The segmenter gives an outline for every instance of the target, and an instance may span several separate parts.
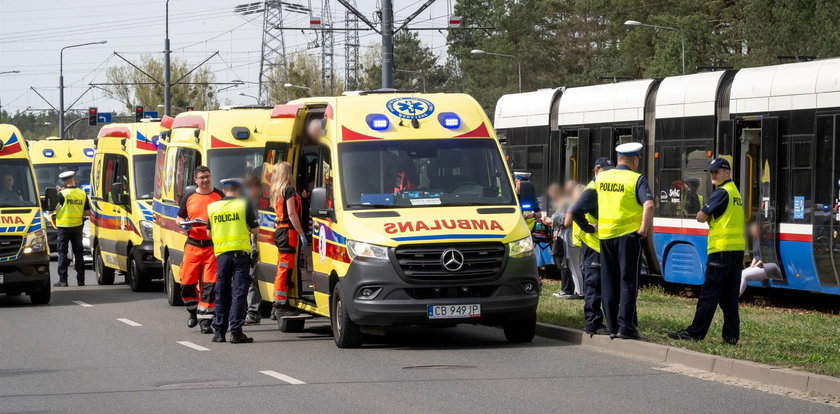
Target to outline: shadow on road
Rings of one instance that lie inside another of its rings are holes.
[[[35,307],[47,306],[51,307],[64,306],[79,306],[72,301],[81,301],[94,305],[132,302],[159,299],[163,297],[162,283],[153,283],[150,291],[144,292],[131,292],[129,286],[119,282],[109,286],[96,285],[95,279],[88,282],[87,286],[77,287],[74,280],[70,282],[70,286],[61,288],[52,287],[51,299],[49,305],[33,305],[26,294],[11,296],[0,294],[0,308]]]

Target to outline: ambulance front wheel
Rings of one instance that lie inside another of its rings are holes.
[[[511,343],[531,343],[535,335],[537,318],[535,312],[533,315],[523,320],[504,325],[503,328],[506,339]]]
[[[49,280],[42,289],[38,291],[34,292],[29,292],[30,299],[33,304],[38,305],[48,304],[51,299],[51,286]]]
[[[139,269],[136,255],[134,251],[129,254],[127,266],[127,270],[125,275],[126,281],[132,291],[139,292],[149,290],[150,286],[150,281],[148,276],[142,274]]]
[[[183,306],[183,301],[181,297],[181,285],[175,282],[172,273],[171,265],[169,257],[167,257],[163,266],[163,270],[164,287],[167,299],[167,303],[171,306]]]
[[[332,303],[330,315],[331,325],[336,345],[340,348],[359,348],[363,343],[363,335],[358,325],[353,322],[350,318],[345,305],[342,299],[340,282],[334,288],[332,296]]]
[[[102,257],[101,249],[98,244],[94,252],[94,269],[96,277],[97,283],[100,285],[111,285],[114,283],[115,273],[115,269],[105,266]]]

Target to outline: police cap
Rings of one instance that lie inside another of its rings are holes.
[[[228,179],[224,179],[220,180],[220,184],[224,187],[241,187],[243,184],[243,180],[240,178],[226,178]]]
[[[619,145],[615,148],[616,152],[621,156],[626,156],[630,157],[639,156],[643,146],[640,142],[632,142]]]
[[[59,174],[59,178],[65,181],[74,178],[75,174],[75,171],[66,171]]]
[[[521,180],[527,180],[530,178],[531,174],[530,172],[525,172],[519,171],[521,172],[514,172],[514,175],[516,179]]]
[[[595,161],[594,166],[593,168],[597,169],[606,170],[610,169],[614,167],[614,164],[609,158],[605,157],[600,157]]]
[[[713,172],[722,169],[732,170],[730,164],[726,159],[722,158],[718,158],[714,159],[704,171]]]

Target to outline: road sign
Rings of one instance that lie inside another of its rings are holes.
[[[144,118],[158,118],[158,112],[156,111],[145,111],[144,116]]]
[[[97,122],[101,124],[104,123],[111,123],[112,121],[112,113],[106,112],[105,113],[101,112],[99,112],[97,118]]]

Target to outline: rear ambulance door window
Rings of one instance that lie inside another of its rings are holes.
[[[174,200],[176,204],[180,203],[181,199],[184,194],[187,186],[194,185],[194,179],[193,175],[195,167],[197,166],[200,158],[196,150],[184,148],[179,148],[176,158],[175,175]]]
[[[270,182],[272,166],[282,161],[288,161],[289,144],[284,142],[270,142],[266,144],[263,160],[261,179],[261,191],[258,209],[262,210],[273,211],[273,207],[270,201]]]
[[[117,156],[113,154],[105,154],[103,162],[104,164],[102,170],[103,171],[101,185],[101,196],[104,201],[110,202],[111,198],[111,192],[112,184],[115,180],[117,165]]]
[[[166,160],[166,147],[165,143],[161,142],[158,148],[156,157],[155,170],[155,174],[154,199],[160,200],[163,186],[164,168]]]
[[[103,164],[104,154],[99,153],[95,155],[94,162],[95,167],[92,172],[91,190],[91,194],[93,198],[103,198],[101,181],[104,174],[103,168]]]
[[[116,182],[121,183],[123,191],[121,192],[125,195],[124,200],[127,200],[130,189],[129,182],[130,182],[129,175],[129,168],[128,161],[127,157],[120,155],[115,155],[117,162],[116,177],[115,175]]]
[[[326,188],[328,207],[332,208],[334,204],[333,201],[333,176],[331,156],[331,152],[329,146],[325,145],[321,145],[319,165],[316,186],[318,186]]]

